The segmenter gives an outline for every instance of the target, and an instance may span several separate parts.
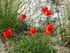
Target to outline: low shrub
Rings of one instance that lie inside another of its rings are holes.
[[[25,37],[21,38],[21,40],[18,41],[16,41],[16,44],[14,46],[14,51],[15,53],[57,53],[56,50],[53,48],[54,43],[51,40],[52,39],[52,36],[47,36],[42,34],[41,35],[35,35],[35,36],[30,37],[28,36],[24,38]],[[16,46],[15,46],[16,45]]]

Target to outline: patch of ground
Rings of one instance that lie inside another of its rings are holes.
[[[54,41],[56,45],[55,44],[54,48],[57,49],[57,53],[70,53],[70,48],[68,47],[64,47],[60,45],[61,41],[61,36],[59,34],[57,37],[56,35],[53,39],[53,41]]]
[[[1,40],[0,41],[0,53],[8,53],[8,50],[7,52],[4,44],[3,44]]]

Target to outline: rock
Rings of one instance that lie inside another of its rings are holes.
[[[25,14],[26,13],[26,15],[27,15],[28,19],[25,20],[26,23],[29,23],[32,27],[40,27],[40,28],[43,28],[44,25],[45,25],[46,22],[46,20],[49,17],[45,16],[44,14],[40,15],[42,12],[40,11],[41,8],[43,8],[43,7],[48,7],[55,14],[51,16],[50,22],[52,25],[58,25],[60,21],[62,25],[64,23],[64,17],[63,17],[63,14],[60,9],[57,8],[57,6],[53,4],[51,0],[26,0],[20,5],[21,8],[18,10],[18,13],[20,13],[20,14]],[[24,4],[25,3],[25,4]],[[21,6],[22,6],[22,7]]]

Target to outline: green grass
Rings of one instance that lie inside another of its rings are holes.
[[[7,29],[12,29],[13,31],[18,31],[19,28],[21,24],[17,18],[18,12],[17,12],[19,8],[19,3],[17,3],[16,8],[14,6],[13,4],[14,4],[14,1],[16,1],[16,0],[0,0],[0,33],[4,32],[5,30],[7,30]],[[15,8],[15,9],[14,8]],[[17,27],[18,26],[18,27]]]
[[[55,0],[50,0],[57,5],[58,5],[58,2]]]
[[[20,39],[18,38],[18,39],[16,39],[17,41],[15,41],[15,44],[12,45],[14,46],[14,51],[15,53],[19,52],[19,53],[57,53],[56,50],[53,48],[54,43],[51,41],[52,38],[52,36],[47,36],[42,34],[41,35],[35,35],[36,36],[28,37],[28,36],[24,37],[24,35],[22,35],[23,37],[20,37]],[[17,35],[20,36],[20,35]],[[17,36],[16,36],[17,37]],[[19,39],[19,40],[18,40]]]

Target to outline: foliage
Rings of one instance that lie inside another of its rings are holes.
[[[39,34],[32,37],[27,37],[29,36],[21,38],[21,40],[20,41],[16,41],[16,46],[14,46],[14,52],[17,53],[57,53],[55,49],[52,47],[54,44],[51,40],[52,38],[52,36],[48,36],[41,34],[42,35],[39,35]]]
[[[13,4],[15,0],[11,1],[13,0],[8,0],[10,1],[7,0],[3,1],[5,0],[0,0],[0,33],[1,33],[8,29],[12,29],[14,31],[18,31],[18,30],[21,26],[22,23],[18,21],[20,20],[17,19],[18,11],[17,13],[18,10],[18,8],[19,4],[18,6],[19,2],[18,4],[17,2],[16,9]],[[14,10],[14,8],[15,8],[15,9]]]
[[[67,34],[65,36],[65,41],[64,39],[65,45],[66,45],[70,46],[70,23],[69,23],[66,28],[67,33],[66,31]]]
[[[5,35],[6,36],[10,35],[10,39],[6,39],[8,40],[12,40],[11,41],[13,45],[12,46],[10,42],[8,45],[9,47],[13,46],[13,50],[15,51],[10,51],[14,53],[14,52],[19,53],[57,53],[55,49],[53,47],[54,43],[51,41],[52,37],[52,36],[49,35],[51,34],[55,31],[52,30],[52,28],[55,29],[52,27],[50,25],[49,29],[46,29],[46,33],[48,33],[48,35],[44,35],[42,30],[41,32],[38,27],[38,29],[40,33],[41,34],[36,34],[39,32],[35,30],[31,30],[31,34],[30,35],[32,35],[34,36],[27,36],[25,35],[29,35],[29,34],[26,33],[29,33],[30,26],[29,28],[27,28],[28,26],[29,25],[24,22],[26,21],[21,22],[20,23],[21,20],[22,21],[22,17],[21,19],[20,17],[20,21],[18,19],[17,17],[18,13],[17,13],[19,6],[20,3],[17,3],[17,5],[15,9],[14,10],[13,2],[16,0],[7,0],[3,1],[5,0],[0,0],[0,33],[4,35],[3,33],[3,32],[7,33]],[[44,13],[47,17],[48,15],[48,18],[51,18],[49,16],[53,15],[55,14],[50,11],[52,10],[46,10],[47,11]],[[13,31],[12,35],[13,33],[12,37],[10,33],[12,32],[7,31],[9,32],[6,32],[7,29],[9,29]],[[50,24],[49,21],[50,19],[48,19],[48,20],[45,26],[45,28],[47,24],[48,26]],[[24,35],[24,36],[19,33],[21,31],[22,31]],[[29,31],[27,32],[23,32],[23,30]],[[19,32],[17,33],[19,35],[16,35],[16,33],[14,32]],[[46,11],[44,10],[42,10],[42,11]],[[49,30],[49,34],[48,32]],[[4,43],[5,45],[5,42]]]
[[[60,32],[62,35],[62,40],[64,44],[63,46],[70,46],[70,12],[68,10],[66,17],[65,15],[67,22],[63,28],[62,28]],[[69,8],[68,7],[68,9],[69,9]]]
[[[62,29],[60,32],[61,35],[62,33],[61,39],[64,44],[62,45],[65,46],[70,46],[70,32],[69,34],[70,30],[70,23],[65,25],[67,26],[63,28]]]
[[[50,0],[57,5],[58,5],[58,1],[54,0]]]

